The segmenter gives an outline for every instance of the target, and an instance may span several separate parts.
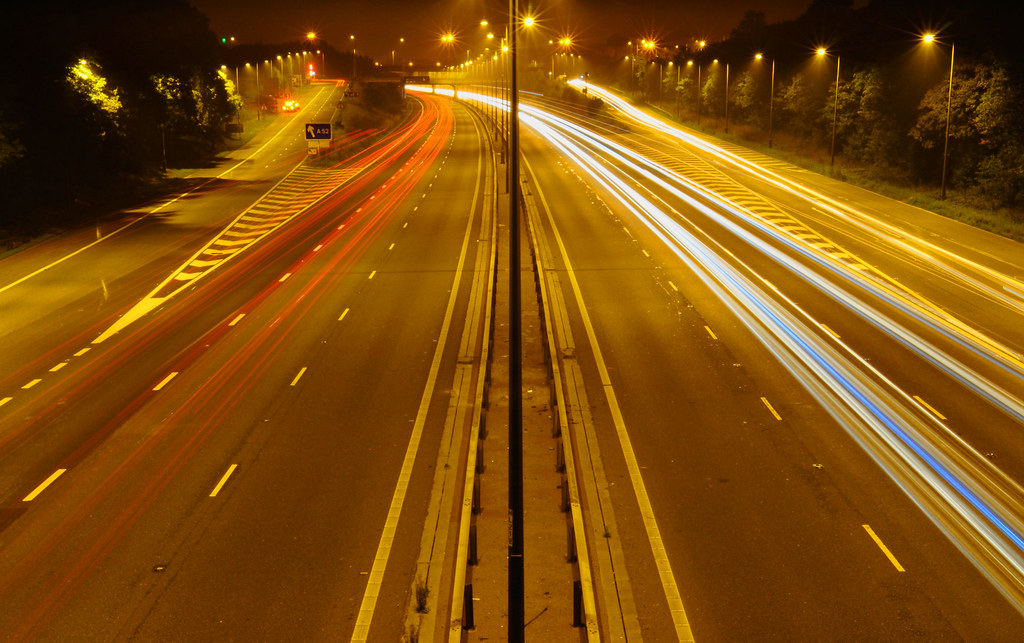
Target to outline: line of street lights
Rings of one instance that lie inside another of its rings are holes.
[[[946,118],[943,149],[941,183],[941,198],[945,199],[952,97],[955,48],[950,42],[950,64],[946,106]],[[659,51],[659,44],[647,38],[629,42],[630,51],[626,57],[630,64],[631,87],[636,83],[636,66],[641,59],[649,65],[650,57]],[[841,88],[841,56],[836,53],[836,75],[833,90],[833,109],[830,140],[830,168],[834,169],[838,128],[838,101]],[[774,147],[774,105],[775,61],[774,57],[771,61],[768,108],[768,147]],[[692,59],[685,64],[697,67],[697,85],[696,89],[697,125],[701,123],[702,109],[701,65]],[[729,63],[725,61],[725,132],[729,132],[729,72]],[[572,46],[572,40],[568,37],[561,37],[556,41],[552,39],[548,42],[564,50]],[[931,44],[938,41],[934,33],[921,36],[922,42]],[[827,48],[818,48],[815,53],[819,57],[825,58],[831,55]],[[454,34],[444,34],[441,41],[451,45],[455,40]],[[664,69],[659,67],[659,98],[664,82]],[[698,53],[706,47],[707,43],[701,40],[696,42]],[[555,62],[556,52],[552,57],[552,76],[556,70]],[[533,22],[527,18],[522,21],[522,26],[529,26]],[[764,58],[763,53],[757,53],[753,58],[758,61]],[[646,97],[646,91],[641,87],[642,94]],[[514,10],[510,6],[510,17]],[[711,64],[718,64],[716,58]],[[679,70],[676,74],[678,84]],[[516,1],[510,0],[510,5]]]
[[[955,44],[951,42],[946,107],[946,117],[943,148],[941,180],[941,198],[946,199],[946,183],[948,159],[948,151],[954,71]],[[837,131],[838,102],[841,79],[841,57],[836,54],[836,77],[834,86],[833,109],[830,148],[830,168],[834,168]],[[774,91],[775,75],[775,60],[772,58],[769,100],[768,145],[772,148],[773,142]],[[697,66],[696,102],[697,108],[697,125],[700,126],[701,114],[701,65],[691,58],[687,62],[687,66]],[[729,116],[729,97],[728,63],[726,63],[725,110],[725,131],[728,132]],[[937,43],[936,34],[929,33],[921,36],[921,42],[928,44]],[[654,47],[652,41],[642,40],[637,48],[638,53],[643,45],[647,51]],[[821,57],[826,57],[830,54],[826,48],[818,48],[814,54]],[[631,60],[631,84],[635,74],[631,56],[626,57]],[[702,50],[706,45],[706,41],[698,41],[698,50]],[[763,54],[757,53],[754,57],[756,61],[763,59]],[[716,58],[711,64],[719,63]],[[629,45],[633,45],[632,40]]]
[[[255,64],[248,62],[244,63],[244,68],[254,70],[255,78],[255,100],[258,120],[260,116],[260,98],[262,94],[259,71],[261,64],[270,66],[272,76],[275,70],[274,61],[279,61],[280,65],[277,70],[279,74],[281,89],[285,89],[285,77],[284,70],[286,57],[288,59],[289,69],[293,72],[293,65],[292,56],[302,57],[303,73],[306,73],[305,64],[306,57],[314,52],[303,51],[294,53],[289,52],[284,56],[278,55],[272,59],[264,59],[262,63]],[[235,91],[242,97],[239,72],[239,66],[235,65],[234,70]],[[221,69],[227,73],[227,65],[222,65]],[[323,61],[323,53],[318,49],[316,53],[321,55]]]

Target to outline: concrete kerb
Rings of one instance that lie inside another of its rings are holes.
[[[551,324],[550,305],[544,278],[545,268],[540,254],[536,228],[538,224],[537,207],[531,195],[524,189],[524,196],[527,226],[531,241],[531,254],[533,258],[543,327],[545,353],[556,411],[553,433],[560,438],[571,519],[567,534],[569,539],[567,561],[576,563],[581,593],[583,618],[588,640],[593,643],[600,641],[600,631],[588,547],[572,446],[572,435],[566,411],[565,397],[560,369],[556,359],[555,334]],[[566,439],[570,441],[569,445],[564,444]]]

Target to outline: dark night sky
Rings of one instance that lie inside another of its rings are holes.
[[[504,22],[508,4],[500,0],[301,0],[191,0],[192,4],[210,19],[210,26],[218,36],[235,36],[239,42],[262,42],[268,44],[302,39],[308,30],[313,29],[338,49],[349,49],[349,34],[355,34],[357,50],[389,63],[392,49],[398,49],[397,57],[413,58],[425,62],[440,56],[439,35],[450,28],[458,32],[462,51],[483,40],[479,20],[486,17],[494,23]],[[748,10],[763,11],[769,24],[796,18],[806,10],[812,0],[773,0],[759,4],[752,0],[721,0],[698,2],[678,0],[520,0],[520,11],[524,13],[537,6],[540,23],[547,31],[547,36],[556,38],[564,32],[572,33],[582,48],[601,47],[612,37],[627,39],[655,36],[669,44],[696,37],[718,40],[726,37]],[[405,45],[399,45],[399,38],[405,38]]]

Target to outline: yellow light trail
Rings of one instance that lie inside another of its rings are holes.
[[[741,206],[632,151],[581,126],[529,105],[521,105],[521,121],[538,133],[652,231],[710,288],[829,412],[1020,611],[1024,612],[1024,489],[959,438],[941,420],[833,334],[820,332],[823,326],[690,221],[684,227],[678,210],[652,191],[656,189],[718,223],[868,321],[1017,420],[1024,421],[1024,405],[1018,397],[1000,387],[854,293],[836,285],[811,268],[842,278],[849,284],[901,310],[1003,368],[1024,376],[1021,356],[966,325],[917,294],[896,286],[895,281],[838,263],[806,239],[766,223]],[[683,133],[671,131],[676,138],[690,137],[688,142],[833,213],[846,211],[833,201],[775,175],[749,161]],[[781,252],[740,224],[740,220],[784,243],[808,264]],[[1023,294],[1018,281],[978,268],[978,272],[994,278]],[[494,103],[505,110],[504,104],[494,98],[460,91],[459,98]],[[662,132],[672,129],[642,113],[636,119]],[[955,259],[956,265],[971,267],[970,261]]]

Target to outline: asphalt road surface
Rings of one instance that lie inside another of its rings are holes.
[[[619,589],[598,589],[605,605],[622,604],[620,620],[605,628],[658,640],[670,633],[699,640],[1017,639],[1021,630],[1021,427],[1024,256],[1019,245],[730,146],[726,151],[669,129],[648,115],[591,120],[564,106],[547,102],[526,107],[533,136],[525,144],[529,183],[567,321],[561,335],[563,373],[579,368],[587,397],[577,401],[581,433],[598,444],[604,470],[595,474],[597,507],[590,507],[592,540],[611,549],[603,582],[613,573]]]
[[[600,119],[536,97],[524,103],[523,176],[527,220],[536,237],[574,442],[602,640],[1017,640],[1024,629],[1024,443],[1024,256],[1020,245],[733,146],[723,146],[674,128],[591,87],[610,108]],[[333,84],[309,87],[298,115],[283,115],[219,166],[198,171],[171,197],[47,240],[0,260],[0,630],[10,639],[263,640],[401,640],[431,519],[457,371],[480,304],[473,293],[490,247],[486,224],[487,136],[463,102],[421,92],[406,117],[389,133],[349,132],[335,138],[336,155],[307,160],[301,124],[330,120],[336,101]]]
[[[336,640],[371,635],[380,641],[401,639],[405,613],[460,336],[469,314],[469,289],[479,244],[485,158],[478,126],[465,109],[441,98],[417,99],[401,124],[390,133],[347,132],[335,139],[339,154],[308,161],[302,124],[330,119],[336,100],[334,85],[316,85],[304,95],[302,112],[283,116],[222,164],[194,175],[188,190],[169,199],[28,248],[0,262],[2,367],[0,428],[0,630],[13,640]]]

